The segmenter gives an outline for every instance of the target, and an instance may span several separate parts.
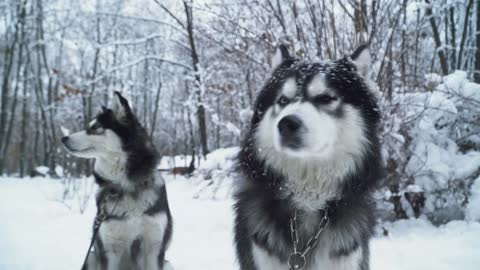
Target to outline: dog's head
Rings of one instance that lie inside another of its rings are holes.
[[[158,160],[158,154],[147,133],[134,114],[128,102],[119,92],[115,92],[114,105],[112,109],[107,108],[102,106],[102,110],[90,124],[86,130],[83,130],[62,138],[62,142],[66,150],[73,155],[81,158],[96,159],[95,170],[104,177],[132,179],[138,176],[142,177],[150,173],[155,166]]]
[[[368,134],[374,130],[379,120],[379,113],[375,96],[370,90],[367,83],[367,79],[369,68],[369,54],[367,46],[361,46],[352,54],[341,59],[312,63],[292,58],[285,46],[280,46],[272,62],[274,67],[271,78],[259,94],[252,123],[256,146],[261,157],[266,160],[272,160],[272,156],[293,160],[328,160],[338,156],[360,157],[369,144]]]
[[[130,107],[127,100],[119,93],[115,92],[114,106],[112,110],[102,106],[102,110],[93,121],[92,120],[86,129],[62,138],[62,142],[68,152],[75,156],[83,158],[96,158],[118,156],[125,154],[125,146],[127,146],[132,138],[133,132],[140,126]]]

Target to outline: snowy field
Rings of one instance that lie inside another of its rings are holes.
[[[84,213],[80,214],[79,208],[81,204],[78,199],[72,198],[63,201],[63,187],[58,180],[38,178],[24,180],[12,178],[0,178],[0,270],[36,270],[45,269],[52,270],[79,269],[89,242],[91,224],[95,211],[93,200],[90,200]],[[232,201],[228,199],[197,199],[198,181],[168,178],[168,194],[175,224],[173,241],[167,255],[176,270],[222,270],[235,269],[232,241]],[[457,221],[437,228],[422,220],[407,220],[381,226],[389,230],[389,236],[380,235],[371,242],[372,251],[371,265],[373,270],[459,269],[466,270],[478,269],[480,262],[480,223]],[[90,179],[79,180],[85,189],[93,189]]]

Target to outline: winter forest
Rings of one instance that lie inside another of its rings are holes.
[[[82,213],[90,202],[93,184],[83,179],[91,174],[91,163],[70,156],[63,150],[60,139],[64,135],[86,128],[103,105],[111,105],[113,92],[118,91],[128,98],[162,156],[162,169],[188,168],[192,170],[188,188],[196,199],[222,197],[233,180],[232,164],[236,149],[248,128],[257,91],[261,89],[270,71],[270,59],[279,44],[286,44],[297,57],[310,60],[336,59],[352,52],[357,45],[368,42],[372,59],[371,80],[380,98],[382,114],[381,145],[387,174],[377,196],[380,220],[389,221],[421,218],[436,226],[455,220],[480,221],[480,49],[480,2],[473,0],[212,0],[1,0],[0,6],[0,175],[10,179],[38,177],[51,178],[60,183],[58,200],[71,210],[79,208]],[[394,225],[384,225],[383,234],[402,229]],[[476,234],[469,237],[479,239],[480,230],[476,224]],[[437,269],[474,269],[457,266]],[[77,248],[82,256],[86,241]]]

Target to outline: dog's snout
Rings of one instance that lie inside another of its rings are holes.
[[[67,136],[65,136],[61,138],[61,142],[65,144],[68,140],[70,138]]]
[[[294,115],[288,115],[281,119],[278,124],[278,128],[281,135],[287,135],[292,134],[296,132],[301,128],[302,124],[302,123],[301,119]]]

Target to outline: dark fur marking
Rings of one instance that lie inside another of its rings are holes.
[[[352,60],[356,60],[364,50],[368,49],[369,45],[367,44],[361,44],[363,45],[359,45],[351,55]]]
[[[154,204],[147,209],[144,213],[150,216],[152,216],[160,212],[162,212],[168,209],[168,202],[166,188],[167,187],[163,186],[159,188],[154,189],[158,197]]]
[[[108,260],[106,256],[106,254],[103,243],[101,239],[101,237],[97,237],[96,241],[95,242],[95,254],[99,263],[101,267],[101,269],[106,269],[108,266]]]
[[[167,218],[168,222],[167,221],[167,226],[165,230],[162,243],[162,247],[160,252],[158,255],[158,263],[161,270],[163,269],[165,261],[165,251],[167,250],[170,243],[173,231],[173,223],[171,215],[169,208],[166,209]]]
[[[336,250],[331,250],[329,256],[332,258],[336,258],[344,256],[349,256],[352,252],[356,251],[359,247],[359,243],[356,241],[354,241],[353,245],[349,247],[342,247]]]
[[[140,238],[136,238],[132,243],[130,247],[130,252],[131,260],[134,262],[138,262],[140,252],[141,252],[142,239]]]
[[[242,214],[240,209],[238,209],[236,214],[234,226],[234,239],[236,250],[237,259],[240,266],[242,270],[257,270],[253,258],[252,250],[251,233],[247,227],[247,223],[248,221],[244,214]]]
[[[96,184],[97,184],[101,187],[104,187],[108,185],[111,185],[112,183],[111,181],[106,179],[102,177],[96,173],[95,172],[93,173]]]
[[[162,270],[164,266],[165,262],[165,252],[163,251],[161,251],[158,256],[158,265],[160,270]]]
[[[279,49],[281,54],[282,60],[290,59],[291,58],[288,48],[286,44],[281,44],[278,46],[278,50]]]

